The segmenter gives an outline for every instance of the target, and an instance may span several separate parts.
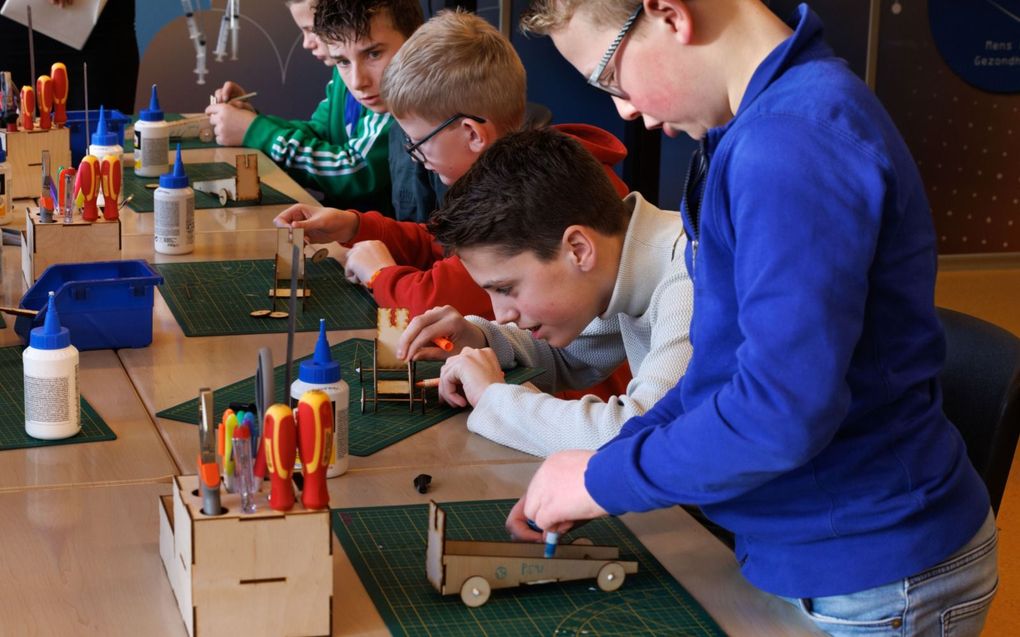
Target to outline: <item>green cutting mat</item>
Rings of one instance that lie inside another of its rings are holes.
[[[134,199],[128,204],[135,212],[144,213],[152,212],[154,208],[154,189],[145,188],[145,184],[155,184],[159,181],[158,177],[139,177],[131,170],[125,170],[122,185],[122,198],[134,195]],[[263,181],[260,185],[263,200],[257,204],[249,202],[230,202],[225,206],[220,204],[218,197],[202,192],[195,192],[195,209],[214,209],[238,207],[248,207],[254,205],[265,206],[281,204],[296,203],[296,200],[267,185]],[[236,167],[227,163],[219,162],[217,163],[185,163],[185,170],[191,184],[200,181],[232,177],[236,174]]]
[[[280,333],[287,331],[288,319],[253,318],[249,315],[252,310],[272,308],[273,304],[268,292],[273,285],[274,260],[240,260],[234,261],[152,264],[165,279],[159,290],[186,336]],[[316,263],[306,260],[306,283],[313,293],[303,305],[298,299],[296,321],[297,331],[319,331],[319,318],[326,318],[328,330],[375,328],[377,320],[376,302],[365,289],[346,280],[342,267],[332,258]],[[277,299],[275,309],[288,311],[287,299]]]
[[[200,148],[215,148],[220,146],[214,140],[209,142],[204,142],[197,138],[181,138],[170,136],[169,141],[171,153],[175,150],[177,144],[179,143],[182,150]],[[123,146],[125,153],[134,152],[133,135],[125,135]],[[165,113],[164,117],[167,122],[179,121],[185,117],[181,113]],[[137,115],[133,119],[132,124],[137,121]]]
[[[373,412],[370,402],[366,402],[366,414],[360,412],[361,384],[355,371],[355,360],[370,366],[372,358],[372,341],[365,339],[351,339],[331,346],[331,358],[341,363],[342,375],[350,389],[349,422],[349,447],[351,455],[362,457],[367,456],[450,417],[459,410],[438,403],[437,390],[430,389],[427,395],[429,402],[424,415],[417,408],[412,414],[405,403],[379,403],[377,413]],[[255,396],[254,376],[214,390],[215,407],[213,412],[220,415],[231,402],[252,403]],[[157,413],[157,417],[195,424],[199,401],[194,399]],[[506,371],[506,382],[520,384],[543,373],[541,369],[521,367]],[[442,362],[418,362],[417,373],[419,378],[437,377]],[[274,369],[276,395],[273,402],[284,402],[284,364]],[[369,371],[365,375],[366,397],[372,397],[372,379]],[[295,361],[293,379],[297,378],[298,363],[310,359],[310,355]]]
[[[390,632],[395,636],[474,635],[521,637],[528,635],[649,635],[690,636],[725,635],[705,611],[617,518],[605,518],[591,521],[578,530],[576,535],[590,538],[594,543],[619,546],[622,559],[639,561],[637,574],[627,575],[622,588],[614,592],[602,592],[592,580],[544,584],[507,589],[494,589],[485,605],[472,609],[463,604],[458,594],[441,596],[426,579],[425,564],[428,518],[427,504],[333,510],[333,529]],[[445,503],[447,538],[461,540],[507,540],[504,521],[515,500]],[[562,541],[572,541],[569,534]]]
[[[22,354],[23,348],[16,346],[0,348],[0,450],[47,446],[109,440],[115,440],[116,436],[99,415],[83,397],[81,401],[81,410],[82,430],[73,437],[57,440],[41,440],[30,437],[25,432],[24,393]]]

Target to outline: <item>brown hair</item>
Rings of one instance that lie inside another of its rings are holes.
[[[424,21],[424,17],[420,2],[416,0],[316,0],[313,32],[323,40],[345,44],[368,37],[371,31],[371,21],[377,15],[387,13],[393,28],[409,38]]]
[[[469,114],[485,118],[493,123],[501,133],[519,129],[524,119],[526,96],[526,79],[524,67],[510,42],[485,20],[473,14],[460,11],[443,11],[428,21],[407,40],[385,69],[380,93],[389,110],[398,118],[412,114],[437,123],[457,113]]]
[[[630,211],[620,198],[599,161],[575,139],[547,127],[511,133],[494,142],[447,192],[444,205],[430,216],[429,228],[439,242],[452,252],[471,247],[493,247],[510,257],[530,250],[544,262],[558,255],[564,230],[573,225],[587,226],[605,235],[619,235],[625,232],[629,222]]]

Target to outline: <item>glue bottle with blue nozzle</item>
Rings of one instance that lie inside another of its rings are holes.
[[[61,326],[56,308],[54,292],[50,291],[43,326],[31,330],[29,345],[23,352],[24,398],[24,409],[26,421],[26,433],[33,438],[52,440],[66,438],[76,435],[81,429],[80,393],[78,380],[79,352],[70,342],[69,330]]]
[[[154,83],[152,87],[149,108],[141,110],[138,121],[134,125],[134,170],[136,175],[147,177],[157,177],[169,171],[169,125],[165,120],[164,114],[159,105],[157,87]]]
[[[159,185],[154,194],[154,248],[156,252],[174,255],[191,253],[194,249],[194,216],[195,200],[194,191],[189,185],[189,180],[184,168],[179,144],[178,144],[173,172],[160,175]]]
[[[325,319],[320,319],[320,330],[313,357],[301,363],[297,380],[292,383],[290,389],[291,407],[295,409],[302,395],[309,390],[322,390],[329,396],[333,408],[334,420],[331,460],[327,470],[327,478],[339,476],[347,471],[349,464],[348,444],[349,434],[349,387],[342,378],[340,364],[332,359],[326,335]]]
[[[88,154],[93,156],[101,160],[109,155],[115,155],[120,161],[120,165],[123,166],[123,158],[124,148],[117,142],[119,141],[117,133],[109,131],[105,114],[105,108],[101,105],[99,111],[99,118],[96,131],[91,137],[91,141]],[[121,169],[121,179],[119,183],[123,183],[123,169]]]

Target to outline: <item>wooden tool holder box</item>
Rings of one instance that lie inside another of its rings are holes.
[[[327,635],[331,634],[333,578],[332,543],[329,510],[307,510],[298,502],[291,511],[283,513],[264,507],[252,514],[241,514],[240,495],[221,492],[222,515],[212,517],[202,514],[197,476],[174,477],[173,493],[159,499],[160,555],[189,635]]]
[[[46,130],[19,131],[15,132],[5,131],[0,132],[5,138],[8,160],[11,164],[12,198],[31,198],[38,197],[41,189],[41,163],[42,151],[49,151],[52,168],[72,166],[69,128],[53,128]]]
[[[77,216],[74,223],[65,224],[59,215],[54,214],[55,223],[41,223],[37,207],[27,210],[25,229],[22,234],[22,269],[27,285],[31,286],[47,267],[61,263],[83,263],[120,260],[122,246],[121,225],[119,219],[109,221],[101,219],[93,222],[83,221]]]

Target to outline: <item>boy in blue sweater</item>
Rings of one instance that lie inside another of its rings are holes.
[[[526,29],[550,35],[561,54],[594,86],[611,94],[622,117],[701,140],[687,176],[682,209],[690,241],[685,258],[695,286],[692,360],[682,381],[646,414],[627,421],[620,434],[597,451],[565,451],[544,462],[507,522],[514,536],[536,538],[523,523],[529,517],[544,529],[561,530],[573,521],[682,504],[698,504],[710,518],[734,532],[741,570],[752,583],[799,606],[820,628],[834,635],[979,635],[997,586],[996,537],[987,492],[967,456],[962,439],[942,412],[939,382],[945,346],[933,304],[936,257],[934,233],[920,176],[905,144],[876,98],[823,41],[820,20],[802,4],[788,26],[757,0],[538,0],[524,20]]]

